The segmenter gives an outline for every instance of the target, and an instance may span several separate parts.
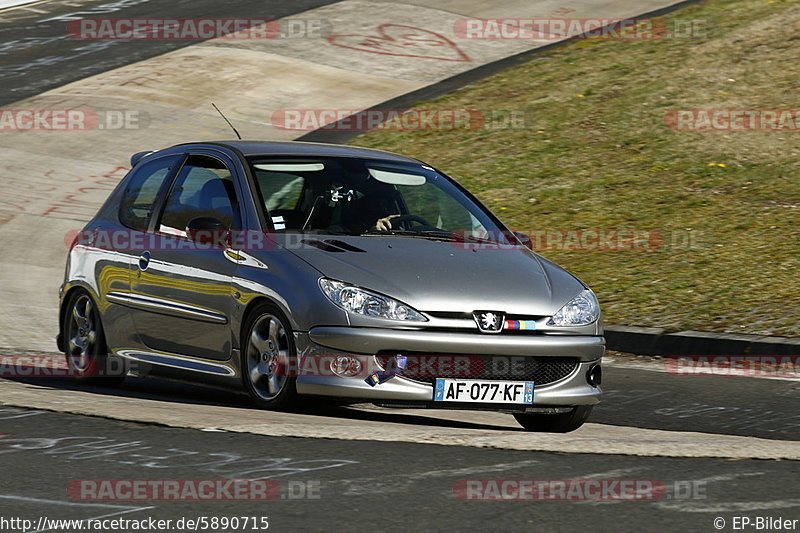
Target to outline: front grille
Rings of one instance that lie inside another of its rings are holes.
[[[477,333],[479,329],[472,313],[462,312],[424,311],[424,314],[428,315],[433,318],[451,321],[446,323],[434,323],[430,325],[426,325],[428,329],[434,330],[438,332],[451,332],[462,333],[466,330],[470,330]],[[501,332],[494,333],[500,335],[514,335],[523,336],[544,334],[540,329],[511,329],[504,327]],[[505,321],[520,321],[539,322],[544,316],[520,315],[508,314],[503,316]]]
[[[405,355],[407,359],[406,369],[398,372],[399,376],[425,383],[434,384],[436,378],[453,378],[516,381],[532,381],[536,385],[544,385],[556,382],[570,375],[577,367],[580,361],[576,358],[557,357],[506,356],[486,355],[457,355],[453,354],[435,355],[402,352],[382,353],[375,355],[383,369],[392,369],[396,366],[393,359],[395,355]]]
[[[473,317],[471,313],[463,312],[454,312],[432,311],[425,311],[425,313],[431,316],[436,318],[451,319],[459,319],[472,320]]]

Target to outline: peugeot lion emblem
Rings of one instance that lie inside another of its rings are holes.
[[[484,333],[498,333],[503,330],[504,322],[504,313],[493,311],[475,311],[473,315],[479,330]]]

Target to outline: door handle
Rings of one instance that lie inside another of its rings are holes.
[[[149,251],[144,251],[140,256],[138,261],[139,269],[144,272],[148,266],[150,261],[151,255]]]

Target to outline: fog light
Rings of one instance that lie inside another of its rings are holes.
[[[598,387],[602,382],[602,367],[598,364],[590,368],[586,375],[587,382],[594,387]]]
[[[362,369],[362,363],[356,358],[348,356],[338,356],[330,364],[331,371],[335,374],[342,377],[354,377],[359,375]]]

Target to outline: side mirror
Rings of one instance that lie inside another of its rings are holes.
[[[230,232],[221,221],[213,217],[196,217],[188,222],[186,228],[186,233],[189,239],[199,244],[208,245],[215,245],[223,248],[229,246],[230,236]]]
[[[513,232],[515,236],[522,245],[532,250],[533,246],[531,238],[527,234],[520,232]]]

